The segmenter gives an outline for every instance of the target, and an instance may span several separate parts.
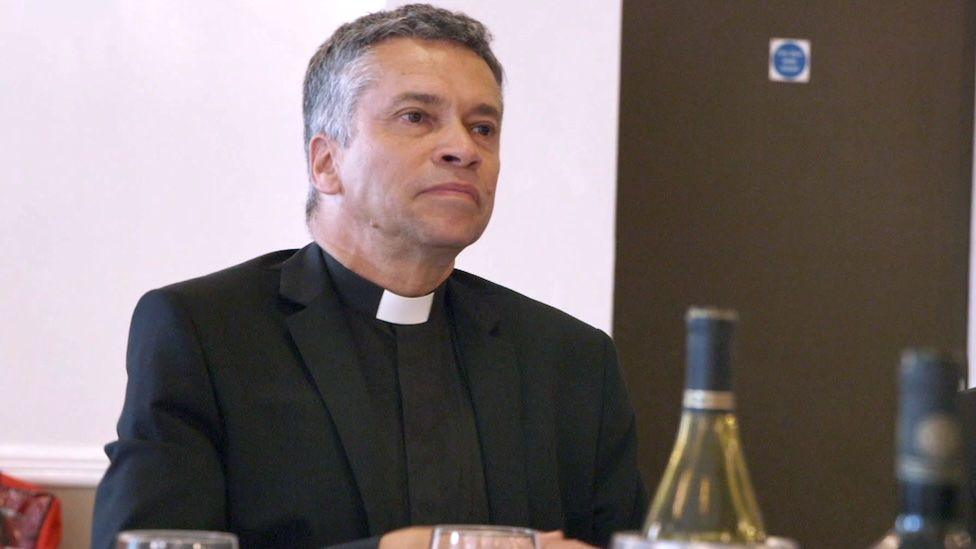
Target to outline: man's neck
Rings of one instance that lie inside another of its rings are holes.
[[[452,273],[454,264],[454,255],[447,254],[441,255],[399,253],[380,253],[362,248],[347,247],[317,234],[313,234],[316,243],[349,270],[383,288],[401,296],[414,297],[431,293]]]

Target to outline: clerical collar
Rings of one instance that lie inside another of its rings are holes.
[[[421,297],[407,297],[398,295],[375,284],[347,268],[323,249],[322,253],[330,276],[341,301],[346,305],[379,320],[395,324],[406,325],[423,324],[427,321],[436,298],[443,299],[443,284],[435,291]]]

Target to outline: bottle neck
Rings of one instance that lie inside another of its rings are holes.
[[[696,318],[688,321],[687,362],[685,373],[685,388],[684,407],[689,408],[734,408],[734,398],[732,394],[732,337],[734,322],[709,318]]]
[[[916,539],[936,539],[953,526],[957,515],[957,492],[965,478],[963,460],[964,441],[956,406],[956,394],[959,382],[958,367],[949,357],[929,349],[916,349],[903,352],[899,373],[900,390],[897,435],[896,473],[899,480],[899,496],[901,512],[896,522],[896,530]]]
[[[899,490],[900,512],[901,516],[915,516],[934,521],[950,523],[955,521],[956,517],[957,491],[956,487],[951,485],[936,485],[902,482]]]
[[[686,388],[683,395],[682,407],[683,411],[698,412],[734,413],[735,409],[735,397],[733,392],[729,390],[725,391],[704,390],[700,389]]]

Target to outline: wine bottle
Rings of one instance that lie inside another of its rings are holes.
[[[900,394],[896,436],[897,440],[896,473],[899,484],[899,513],[892,531],[873,547],[879,549],[956,549],[973,547],[969,535],[957,522],[957,500],[959,488],[964,479],[962,432],[956,406],[957,391],[961,377],[958,364],[948,355],[929,349],[908,349],[902,355],[899,374]]]
[[[731,375],[731,354],[734,329],[738,319],[736,311],[693,307],[686,313],[687,335],[686,376],[682,411],[677,438],[663,478],[658,487],[643,529],[644,535],[650,539],[725,543],[762,542],[767,537],[748,472],[740,440]]]

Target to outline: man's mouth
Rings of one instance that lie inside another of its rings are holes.
[[[471,198],[475,204],[480,205],[481,199],[476,187],[472,184],[460,182],[449,182],[430,187],[424,190],[421,194],[434,194],[444,196],[454,196]]]

